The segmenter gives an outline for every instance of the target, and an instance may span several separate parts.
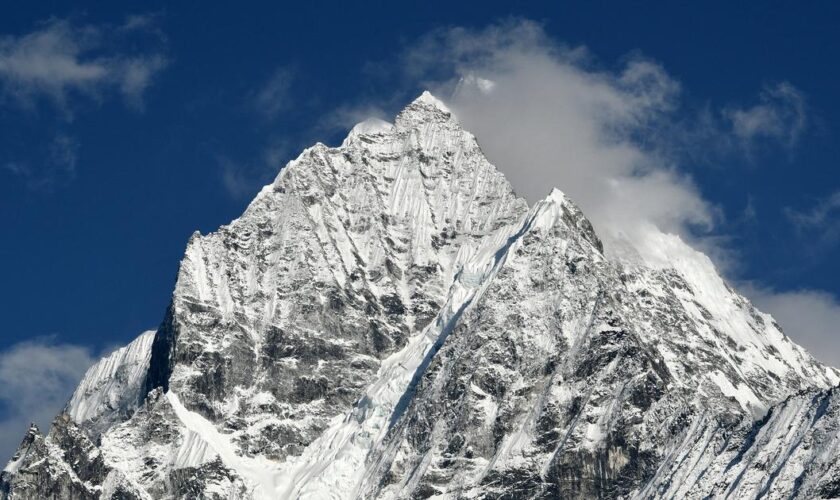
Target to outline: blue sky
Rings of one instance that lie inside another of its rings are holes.
[[[238,216],[261,185],[270,181],[284,163],[315,141],[337,144],[352,123],[372,114],[390,117],[426,86],[446,94],[467,70],[498,71],[469,41],[499,52],[556,57],[576,75],[589,75],[626,98],[665,96],[666,101],[646,105],[623,137],[665,165],[677,183],[711,220],[697,224],[697,210],[680,216],[674,230],[689,232],[718,258],[728,278],[777,315],[788,333],[831,363],[840,359],[831,321],[840,319],[838,270],[840,266],[840,93],[837,89],[840,7],[828,2],[805,5],[776,2],[623,4],[550,2],[515,9],[502,2],[459,4],[427,1],[356,4],[313,2],[292,6],[275,2],[245,7],[224,3],[97,2],[81,7],[61,2],[29,2],[6,8],[0,22],[0,209],[4,225],[0,255],[2,328],[0,335],[0,413],[2,433],[54,413],[91,359],[157,325],[168,303],[182,251],[192,231],[208,232]],[[515,171],[488,147],[488,154],[518,187],[547,182],[537,171]],[[626,78],[641,60],[650,71],[630,89]],[[41,376],[17,381],[19,366],[35,366]],[[13,401],[21,391],[36,391],[46,396],[23,403]],[[493,138],[494,130],[481,130],[479,140]]]

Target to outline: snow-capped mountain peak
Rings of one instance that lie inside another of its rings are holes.
[[[819,364],[720,278],[710,260],[672,235],[655,233],[641,254],[662,257],[655,262],[623,259],[604,247],[592,225],[570,198],[557,189],[529,208],[444,103],[425,91],[390,122],[373,118],[355,126],[338,148],[317,143],[283,168],[272,184],[262,189],[240,218],[212,233],[190,237],[163,323],[91,368],[46,438],[32,428],[0,479],[0,498],[487,498],[779,496],[840,495],[840,473],[831,460],[838,446],[837,371]]]

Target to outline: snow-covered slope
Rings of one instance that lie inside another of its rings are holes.
[[[86,429],[91,437],[95,439],[105,430],[131,416],[146,396],[144,391],[146,374],[148,370],[152,342],[155,334],[154,330],[145,332],[125,347],[118,349],[101,360],[89,369],[73,394],[64,411],[68,415],[79,425]]]
[[[832,464],[839,421],[833,387],[840,381],[836,370],[822,366],[787,338],[773,321],[726,285],[707,258],[675,237],[652,230],[636,260],[604,248],[585,215],[558,189],[529,209],[442,102],[425,92],[390,122],[372,119],[355,126],[339,148],[316,144],[287,165],[272,184],[263,189],[239,219],[213,233],[190,238],[163,324],[92,367],[46,437],[32,428],[0,479],[0,498],[500,498],[729,496],[754,498],[766,492],[815,496],[834,492],[837,474]]]
[[[604,258],[600,246],[578,209],[557,191],[533,208],[534,219],[508,248],[506,262],[463,316],[423,376],[410,405],[373,454],[361,491],[365,497],[404,498],[419,494],[424,496],[547,498],[628,496],[637,493],[666,461],[672,442],[684,440],[694,424],[708,414],[719,420],[750,420],[779,399],[814,384],[824,387],[836,383],[836,373],[819,366],[781,335],[732,290],[705,303],[744,317],[738,319],[748,330],[717,330],[721,318],[706,310],[694,277],[677,271],[625,266]]]
[[[797,393],[774,407],[758,422],[743,418],[741,422],[716,423],[708,417],[699,420],[679,445],[670,450],[669,460],[665,461],[654,476],[637,495],[641,498],[652,496],[675,498],[840,498],[840,389],[833,388],[828,390]]]

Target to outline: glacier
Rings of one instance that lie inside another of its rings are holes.
[[[840,496],[838,370],[822,365],[787,337],[777,323],[725,283],[710,259],[677,237],[652,228],[634,251],[604,245],[589,220],[558,188],[532,206],[519,197],[447,105],[426,91],[389,122],[373,119],[357,124],[337,148],[317,143],[283,168],[273,183],[263,188],[239,218],[207,235],[196,233],[189,239],[169,307],[160,326],[92,366],[45,436],[33,425],[0,477],[0,498],[243,499],[467,498],[828,498]]]

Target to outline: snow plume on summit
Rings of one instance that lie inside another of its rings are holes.
[[[438,94],[452,98],[448,101],[466,128],[476,134],[489,158],[508,176],[517,191],[533,203],[545,196],[549,185],[561,186],[584,209],[604,239],[624,243],[612,245],[614,253],[620,248],[645,249],[644,239],[657,231],[676,234],[713,256],[719,265],[737,265],[731,252],[713,234],[723,215],[715,205],[704,197],[687,173],[692,166],[717,158],[740,154],[754,146],[739,143],[744,139],[742,120],[731,120],[732,115],[751,117],[752,129],[775,131],[767,136],[786,147],[790,136],[801,134],[804,109],[797,108],[797,120],[783,120],[778,117],[790,115],[791,103],[782,99],[763,99],[760,106],[735,110],[731,107],[694,112],[686,108],[680,83],[659,63],[633,53],[614,66],[601,63],[584,47],[569,47],[549,37],[538,23],[525,20],[510,20],[478,30],[459,28],[437,30],[423,37],[405,52],[403,59],[406,75],[432,84]],[[791,84],[778,85],[785,95],[801,96]]]
[[[584,49],[574,49],[558,45],[533,22],[509,22],[479,31],[459,29],[437,32],[423,39],[406,58],[413,71],[425,73],[427,64],[450,65],[458,80],[451,104],[466,128],[476,133],[489,158],[507,174],[516,189],[532,203],[547,195],[547,186],[560,186],[581,205],[605,239],[627,238],[636,243],[651,224],[666,232],[689,235],[688,226],[710,227],[715,219],[714,208],[700,195],[690,179],[674,170],[651,134],[678,104],[680,87],[658,64],[636,57],[617,70],[598,68]]]

